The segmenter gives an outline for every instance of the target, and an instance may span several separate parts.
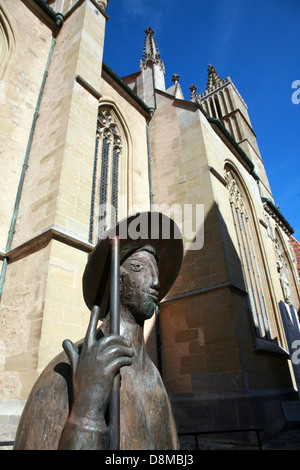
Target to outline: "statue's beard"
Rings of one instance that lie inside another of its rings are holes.
[[[140,292],[136,290],[134,284],[129,288],[125,288],[121,282],[120,291],[120,302],[125,308],[129,310],[135,319],[139,324],[143,324],[145,320],[150,319],[154,313],[157,303],[155,297],[145,291]]]

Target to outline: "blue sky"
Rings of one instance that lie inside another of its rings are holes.
[[[166,69],[166,87],[172,86],[172,73],[178,73],[185,99],[190,100],[190,84],[195,84],[199,93],[205,90],[207,79],[207,69],[209,62],[214,65],[221,78],[230,77],[248,105],[248,110],[268,176],[275,201],[283,215],[295,230],[294,236],[300,241],[300,127],[300,104],[293,104],[292,95],[295,91],[299,102],[300,95],[291,85],[300,78],[300,0],[179,0],[110,0],[106,11],[110,18],[107,22],[104,61],[121,77],[138,71],[144,43],[144,31],[149,25],[154,29],[156,41]]]

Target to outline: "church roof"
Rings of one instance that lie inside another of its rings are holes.
[[[125,80],[127,78],[125,77],[124,76],[124,80],[120,77],[104,62],[102,64],[102,70],[116,82],[127,94],[133,98],[135,102],[139,104],[148,115],[150,115],[153,113],[153,109],[146,104],[128,85]],[[131,75],[136,75],[140,73],[140,72],[135,73],[137,74],[133,74]]]

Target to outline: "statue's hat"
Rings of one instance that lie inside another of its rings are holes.
[[[159,293],[159,301],[163,299],[175,281],[179,272],[181,266],[183,254],[183,245],[181,233],[177,225],[173,220],[162,213],[152,211],[150,212],[142,212],[131,215],[117,223],[116,226],[104,233],[102,237],[94,249],[90,254],[83,276],[83,294],[85,302],[90,309],[95,305],[101,306],[104,298],[109,295],[108,288],[108,281],[110,274],[110,256],[112,240],[117,235],[120,241],[120,265],[134,252],[145,246],[149,246],[153,248],[157,254],[160,286]],[[105,312],[102,311],[101,316],[105,316]]]

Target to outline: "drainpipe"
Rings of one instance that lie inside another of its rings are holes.
[[[55,18],[56,25],[54,31],[50,50],[40,89],[32,123],[22,168],[13,211],[6,247],[6,254],[10,251],[12,243],[21,197],[26,171],[28,167],[28,163],[33,139],[36,124],[39,114],[40,106],[43,94],[51,60],[52,59],[53,51],[56,41],[57,34],[62,26],[64,18],[61,13],[56,13]],[[9,256],[4,256],[0,277],[0,301],[2,297],[7,268],[9,261]]]
[[[154,108],[149,108],[149,117],[146,124],[147,147],[148,163],[148,171],[149,189],[150,209],[151,211],[153,207],[153,199],[152,184],[152,180],[151,159],[150,144],[149,129],[149,125],[154,113]]]

